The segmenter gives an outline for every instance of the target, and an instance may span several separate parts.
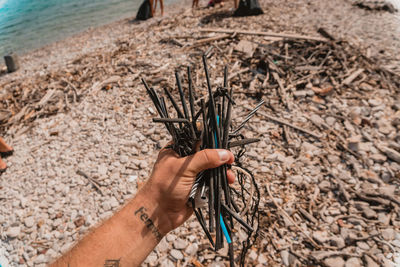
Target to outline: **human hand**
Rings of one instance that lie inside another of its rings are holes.
[[[198,173],[204,170],[218,167],[224,164],[232,164],[234,160],[234,156],[230,151],[222,149],[206,149],[189,156],[180,158],[176,152],[169,148],[165,148],[160,151],[157,161],[154,166],[153,171],[149,180],[144,187],[142,191],[152,202],[158,205],[155,212],[159,216],[163,216],[159,220],[158,226],[160,231],[165,234],[179,226],[189,218],[193,212],[193,209],[187,205],[187,203],[190,191]],[[228,169],[227,178],[229,183],[234,183],[234,175],[232,171]]]

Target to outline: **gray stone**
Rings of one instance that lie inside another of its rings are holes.
[[[325,180],[323,180],[318,186],[322,192],[326,192],[330,191],[331,185],[331,183],[329,181]]]
[[[346,267],[361,267],[361,263],[359,259],[354,257],[353,257],[351,258],[350,258],[346,261],[345,266]]]
[[[307,90],[297,90],[293,92],[293,95],[298,98],[305,97],[307,96]]]
[[[158,258],[156,254],[153,252],[151,253],[150,253],[146,259],[146,263],[147,261],[151,266],[155,266],[156,263]]]
[[[258,259],[257,259],[259,264],[264,265],[267,263],[267,258],[262,254],[261,253],[258,257]]]
[[[258,255],[256,251],[252,250],[251,249],[248,255],[249,259],[252,259],[250,260],[255,261],[257,259]]]
[[[289,182],[299,187],[303,184],[303,177],[300,175],[292,175],[287,178]]]
[[[39,254],[34,261],[35,265],[38,264],[46,263],[47,261],[47,259],[45,255],[43,254]]]
[[[166,237],[167,241],[170,242],[174,241],[177,237],[176,235],[172,234],[168,234]]]
[[[98,167],[98,171],[99,175],[103,176],[107,174],[108,169],[106,165],[104,164],[100,164]]]
[[[377,213],[375,211],[368,207],[363,207],[362,212],[365,218],[366,217],[368,219],[376,219],[377,217]]]
[[[335,237],[331,237],[330,240],[331,245],[336,247],[340,249],[344,247],[345,247],[345,240],[340,236],[333,236]]]
[[[369,156],[374,162],[379,163],[384,163],[387,159],[388,158],[384,155],[379,153],[375,153],[377,154],[373,154]]]
[[[198,244],[197,243],[193,243],[191,244],[185,249],[185,253],[191,256],[192,256],[196,254],[199,248]]]
[[[166,239],[167,238],[163,238],[159,243],[157,246],[157,250],[162,253],[163,252],[165,252],[170,249],[169,244]]]
[[[314,231],[312,235],[313,239],[321,244],[322,244],[328,241],[328,236],[327,232],[319,231]]]
[[[174,248],[178,249],[182,249],[181,250],[186,248],[188,244],[186,240],[180,238],[176,238],[178,239],[174,240],[173,244],[174,246]]]
[[[370,257],[364,254],[364,259],[365,267],[379,267],[379,265]]]
[[[367,243],[363,241],[359,241],[358,243],[357,241],[357,247],[358,247],[363,250],[369,250],[370,248],[370,247]]]
[[[336,120],[334,117],[332,117],[328,116],[325,120],[326,122],[329,126],[333,126],[335,124]]]
[[[31,216],[26,218],[25,217],[24,223],[26,227],[30,228],[34,226],[35,222],[34,218]]]
[[[102,203],[102,207],[104,211],[109,211],[111,209],[111,205],[109,201],[105,201]]]
[[[119,206],[119,203],[115,197],[111,197],[109,201],[110,204],[112,208],[115,208]]]
[[[323,262],[326,267],[344,267],[345,263],[345,261],[340,257],[332,257],[325,259]]]
[[[383,229],[381,232],[383,238],[388,241],[395,239],[396,235],[396,234],[395,230],[391,228],[386,228],[388,229]]]
[[[175,259],[178,260],[182,260],[184,257],[181,251],[179,250],[173,249],[170,251],[170,255]]]
[[[7,230],[6,235],[10,238],[15,238],[19,236],[20,234],[20,227],[18,226],[16,227],[11,227]]]
[[[368,103],[371,105],[369,106],[376,107],[382,104],[382,100],[378,99],[370,99],[369,98]]]
[[[121,163],[124,164],[128,163],[129,159],[129,157],[125,155],[121,155],[120,160]]]
[[[280,253],[283,265],[285,266],[289,266],[290,265],[289,260],[289,255],[290,255],[288,251],[286,250],[282,250]]]
[[[168,259],[163,260],[162,265],[160,266],[167,267],[175,267],[175,265],[171,260],[167,258]]]
[[[310,120],[315,124],[319,126],[323,125],[324,123],[325,125],[325,121],[318,115],[314,113],[315,114],[313,114],[310,116]]]

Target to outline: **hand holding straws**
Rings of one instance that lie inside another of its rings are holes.
[[[257,185],[253,176],[249,171],[241,167],[238,159],[244,154],[244,145],[259,141],[258,139],[247,139],[238,133],[262,105],[263,101],[258,104],[254,110],[250,112],[243,122],[232,131],[231,124],[232,106],[234,105],[232,88],[228,94],[227,67],[224,71],[224,85],[213,91],[208,70],[206,56],[203,54],[203,63],[207,81],[208,95],[208,100],[202,99],[196,102],[201,106],[196,114],[194,91],[190,67],[187,68],[189,103],[190,108],[188,108],[178,71],[175,75],[183,112],[174,98],[168,90],[163,89],[175,110],[178,118],[171,118],[164,97],[160,97],[154,89],[148,86],[143,78],[142,81],[159,114],[160,118],[153,118],[154,122],[163,123],[173,138],[172,148],[182,157],[195,153],[200,144],[200,150],[210,148],[217,148],[230,149],[234,147],[241,147],[236,157],[236,176],[241,187],[237,189],[228,185],[227,169],[231,167],[226,165],[204,171],[198,175],[189,195],[188,204],[192,206],[197,219],[210,242],[216,251],[224,246],[224,237],[228,244],[229,250],[230,265],[234,266],[235,261],[233,244],[234,240],[234,220],[240,224],[242,228],[247,231],[248,239],[242,242],[243,248],[239,259],[240,265],[244,266],[244,257],[247,250],[251,245],[251,240],[256,240],[258,233],[258,213],[259,193]],[[209,208],[205,217],[202,211],[203,208]],[[201,116],[202,122],[198,121]],[[241,216],[246,216],[243,220]]]

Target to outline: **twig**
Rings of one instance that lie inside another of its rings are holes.
[[[212,32],[225,33],[232,34],[236,33],[238,34],[257,35],[274,37],[278,37],[290,39],[295,39],[312,40],[317,41],[326,42],[326,39],[324,38],[308,36],[295,34],[279,33],[272,32],[252,31],[243,30],[235,29],[212,28],[211,28],[204,28],[199,30],[201,31],[199,32]]]
[[[82,176],[86,178],[92,185],[93,186],[98,190],[101,195],[105,195],[104,194],[101,188],[99,183],[93,179],[88,176],[87,174],[80,170],[77,170],[76,172],[77,174]]]
[[[364,73],[364,68],[363,70],[362,68],[357,70],[351,74],[344,80],[343,80],[342,84],[346,85],[350,85],[354,79],[356,79],[363,71]]]
[[[195,41],[191,47],[195,47],[199,46],[215,41],[225,39],[230,37],[232,35],[226,34],[223,35],[215,36],[207,38],[202,39]]]
[[[282,214],[286,216],[289,221],[308,239],[314,247],[319,249],[321,248],[301,227],[297,224],[294,221],[286,212],[286,211],[282,209],[276,201],[271,192],[269,183],[268,182],[266,186],[269,196],[278,210],[282,212]]]
[[[274,78],[278,84],[279,85],[277,90],[280,97],[281,101],[285,106],[288,110],[289,108],[289,106],[286,100],[286,90],[284,86],[283,87],[283,83],[279,76],[277,72],[273,71],[272,70],[272,74]]]
[[[274,117],[265,113],[261,111],[258,111],[258,114],[263,116],[272,121],[276,123],[288,126],[294,129],[309,135],[319,140],[321,139],[321,136],[317,135],[317,134],[307,130],[303,128],[292,124],[288,122],[281,118]],[[246,107],[245,105],[245,109],[252,110],[250,107]]]

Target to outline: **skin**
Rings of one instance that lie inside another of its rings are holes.
[[[114,260],[114,264],[106,266],[139,266],[167,233],[176,228],[186,221],[194,211],[187,206],[188,196],[192,185],[198,173],[204,170],[218,167],[224,164],[231,164],[234,160],[233,154],[227,150],[219,149],[208,149],[200,151],[191,156],[180,158],[173,150],[164,148],[160,151],[151,176],[148,181],[131,201],[122,209],[83,239],[71,250],[51,265],[55,267],[64,266],[83,266],[87,267],[96,266],[105,266],[106,261]],[[234,181],[234,174],[228,170],[227,175],[229,184]]]
[[[10,146],[6,144],[5,140],[1,137],[0,138],[0,152],[6,153],[7,152],[13,151],[13,148]],[[0,171],[4,171],[7,167],[6,163],[2,160],[2,159],[0,155]]]
[[[151,13],[154,18],[157,6],[157,1],[161,2],[160,3],[161,12],[161,16],[163,16],[164,12],[164,9],[163,0],[150,0],[151,12]]]

